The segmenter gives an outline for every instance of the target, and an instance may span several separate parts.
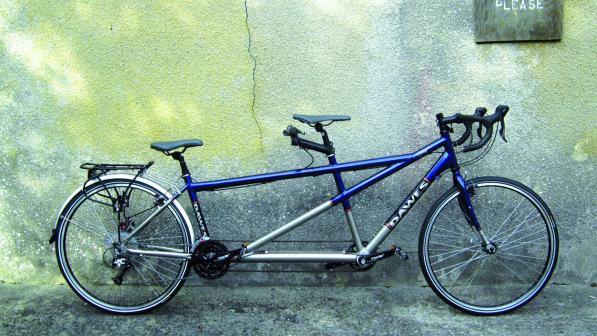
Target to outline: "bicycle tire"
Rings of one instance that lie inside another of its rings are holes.
[[[120,279],[121,283],[116,283],[121,269],[113,267],[112,261],[116,254],[113,244],[127,234],[121,223],[131,227],[142,222],[152,211],[137,212],[153,208],[171,196],[166,191],[151,181],[128,175],[120,174],[100,177],[73,194],[59,215],[56,230],[56,255],[60,270],[71,289],[82,299],[98,309],[112,313],[123,314],[131,314],[145,312],[161,306],[173,297],[182,286],[190,268],[188,260],[172,259],[134,255],[127,256],[129,265]],[[128,246],[137,248],[152,245],[174,246],[188,253],[194,237],[186,214],[178,202],[174,201],[128,242]],[[106,204],[106,196],[118,192],[123,194],[128,189],[130,193],[127,206],[131,221],[117,222],[116,213],[112,207]],[[94,202],[100,200],[104,203]]]
[[[484,251],[475,229],[467,222],[458,204],[459,190],[454,186],[440,197],[429,212],[421,229],[419,240],[419,256],[421,269],[428,284],[441,299],[453,307],[465,312],[477,315],[496,315],[512,311],[530,302],[547,284],[556,266],[559,244],[556,223],[547,205],[536,193],[521,183],[501,177],[482,177],[467,181],[467,189],[473,188],[474,192],[471,201],[481,227],[490,241],[496,244],[497,250],[493,255]],[[496,213],[500,208],[504,214]],[[512,203],[512,197],[518,198]]]

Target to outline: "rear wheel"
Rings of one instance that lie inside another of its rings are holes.
[[[467,181],[467,188],[474,191],[471,196],[472,205],[485,234],[496,250],[484,247],[476,231],[466,220],[458,203],[459,190],[453,187],[439,199],[429,213],[421,230],[419,242],[419,252],[421,268],[428,283],[435,293],[452,306],[465,312],[482,315],[492,315],[504,313],[519,308],[535,297],[546,285],[555,268],[558,251],[558,236],[555,222],[548,208],[538,195],[527,187],[515,181],[497,177],[484,177]]]
[[[122,243],[133,229],[143,221],[168,199],[169,195],[150,183],[145,183],[123,175],[122,179],[102,177],[103,183],[98,180],[86,187],[84,191],[75,194],[60,215],[57,229],[56,250],[59,267],[70,287],[84,300],[95,307],[109,312],[126,314],[143,312],[156,308],[173,297],[182,285],[189,269],[188,260],[159,257],[136,255],[126,252],[126,248],[188,252],[192,243],[192,236],[185,222],[185,216],[177,204],[172,203],[152,220],[126,244]],[[116,211],[112,201],[118,197],[122,197],[120,211]]]

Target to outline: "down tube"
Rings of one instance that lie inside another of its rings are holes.
[[[374,252],[385,239],[420,198],[436,178],[450,165],[451,159],[449,154],[446,151],[438,160],[425,176],[415,188],[387,220],[380,230],[366,247],[364,251],[369,254]]]

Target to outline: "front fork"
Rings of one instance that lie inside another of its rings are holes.
[[[496,252],[496,248],[494,244],[490,242],[482,229],[474,210],[471,200],[471,197],[475,195],[475,190],[473,186],[467,188],[465,179],[461,175],[459,171],[455,170],[453,173],[453,180],[454,184],[459,190],[458,203],[465,218],[470,225],[476,229],[476,232],[482,243],[483,248],[487,253],[492,254]]]
[[[492,254],[496,252],[496,245],[489,241],[480,225],[471,202],[471,198],[475,193],[474,187],[470,185],[470,190],[467,188],[465,179],[461,176],[454,148],[450,136],[450,132],[454,132],[449,127],[440,123],[442,115],[438,113],[438,123],[440,126],[440,135],[446,140],[445,145],[446,153],[450,156],[450,161],[449,165],[453,174],[453,182],[454,184],[460,192],[458,198],[459,206],[469,225],[474,228],[479,238],[482,242],[483,250],[487,253]]]

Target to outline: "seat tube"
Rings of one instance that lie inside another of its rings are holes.
[[[348,199],[343,200],[342,203],[346,218],[346,221],[348,226],[357,250],[359,251],[363,249],[362,241],[358,232],[352,211],[351,205]],[[335,171],[333,174],[334,178],[337,188],[339,194],[345,191],[345,187],[340,172]],[[334,165],[337,164],[335,154],[327,155],[330,165]]]
[[[174,157],[180,164],[183,178],[185,182],[187,191],[189,195],[193,208],[196,221],[198,226],[200,230],[201,236],[209,236],[209,234],[200,205],[198,199],[196,192],[191,188],[192,180],[191,175],[189,171],[183,156],[179,154]]]

